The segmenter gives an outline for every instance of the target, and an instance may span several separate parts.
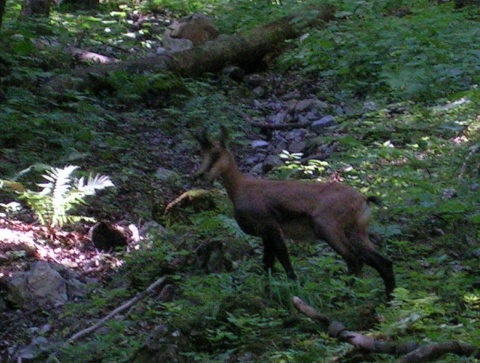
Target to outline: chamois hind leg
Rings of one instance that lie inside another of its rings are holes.
[[[365,263],[375,269],[380,275],[384,281],[387,298],[390,301],[392,297],[392,293],[396,286],[395,277],[393,269],[393,263],[388,259],[382,256],[376,249],[374,245],[370,242],[366,228],[360,228],[351,232],[349,237],[350,241],[355,245],[360,257]]]
[[[287,275],[291,279],[297,279],[291,263],[288,250],[284,238],[283,233],[279,226],[273,226],[269,228],[265,228],[265,232],[262,238],[264,247],[264,255],[263,259],[264,267],[267,273],[271,270],[273,270],[273,266],[276,258],[277,258],[283,267]]]
[[[341,228],[335,225],[314,221],[315,232],[318,237],[324,240],[343,258],[347,265],[348,270],[347,274],[352,275],[359,276],[363,266],[362,260],[358,258],[355,248],[351,243]]]

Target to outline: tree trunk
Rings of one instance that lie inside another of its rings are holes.
[[[50,5],[51,1],[49,0],[24,0],[23,6],[22,9],[22,16],[27,17],[32,17],[41,16],[48,17],[49,15],[50,9]]]
[[[6,0],[0,0],[0,30],[1,30],[3,18],[5,10]]]
[[[215,40],[184,51],[151,56],[136,60],[121,63],[95,66],[77,70],[67,79],[53,79],[47,85],[57,90],[75,87],[71,80],[73,78],[81,79],[79,87],[87,87],[93,73],[97,77],[107,76],[111,71],[125,71],[133,73],[169,71],[184,76],[195,76],[210,72],[216,72],[228,65],[236,65],[249,68],[253,65],[258,64],[264,56],[273,51],[284,41],[300,36],[309,27],[321,24],[334,18],[334,7],[325,5],[306,20],[297,23],[297,19],[305,19],[305,16],[292,15],[244,33],[231,35],[221,35]]]
[[[69,8],[87,10],[93,10],[98,8],[99,4],[99,0],[64,0],[61,5]]]

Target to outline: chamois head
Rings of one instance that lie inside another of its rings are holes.
[[[202,157],[202,162],[200,168],[194,175],[195,179],[204,179],[210,181],[222,175],[231,165],[233,161],[233,157],[227,148],[228,133],[222,125],[221,130],[221,137],[219,141],[212,141],[208,138],[207,129],[204,129],[201,135],[195,136],[201,147],[200,153]]]

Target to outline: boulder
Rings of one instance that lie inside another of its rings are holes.
[[[7,299],[22,309],[30,310],[39,309],[44,309],[63,305],[68,300],[67,291],[67,284],[60,274],[52,268],[48,262],[42,261],[38,261],[33,263],[30,270],[26,272],[15,272],[6,284],[8,289]]]

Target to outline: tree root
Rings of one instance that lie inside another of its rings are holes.
[[[392,342],[380,341],[356,332],[350,331],[340,322],[332,320],[326,316],[318,312],[312,307],[308,305],[299,298],[295,296],[293,299],[293,304],[298,310],[323,326],[330,336],[344,342],[346,342],[366,352],[373,353],[381,353],[393,355],[405,355],[398,359],[396,363],[416,363],[432,361],[446,354],[450,353],[462,356],[471,356],[476,358],[480,358],[480,349],[472,345],[455,341],[425,345],[420,345],[415,342],[398,343]]]

